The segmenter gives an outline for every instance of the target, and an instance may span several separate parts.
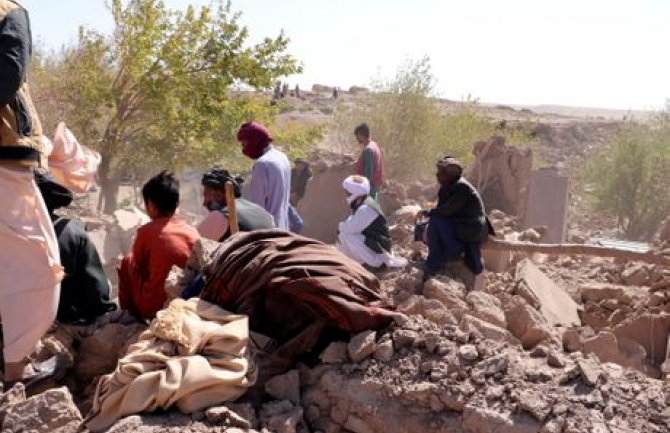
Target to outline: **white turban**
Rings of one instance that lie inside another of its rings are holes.
[[[370,185],[369,180],[365,177],[357,175],[351,175],[344,180],[342,186],[350,195],[347,200],[351,204],[356,198],[364,196],[369,195],[370,191]]]

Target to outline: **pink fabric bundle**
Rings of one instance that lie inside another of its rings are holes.
[[[85,146],[80,144],[72,133],[66,126],[64,122],[60,122],[57,127],[53,141],[53,149],[49,157],[49,164],[53,177],[64,186],[75,192],[81,193],[86,192],[95,184],[95,175],[101,160],[100,154],[93,150]]]

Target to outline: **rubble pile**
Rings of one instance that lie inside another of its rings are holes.
[[[663,221],[654,240],[654,245],[656,250],[665,254],[670,255],[670,216]]]
[[[669,371],[665,356],[670,326],[670,288],[662,282],[670,280],[670,270],[661,267],[586,257],[509,255],[502,272],[486,272],[475,279],[455,263],[449,263],[441,275],[426,280],[417,266],[379,273],[385,302],[402,314],[387,330],[362,332],[347,341],[335,341],[313,359],[267,381],[262,402],[246,397],[190,414],[182,414],[175,410],[124,417],[106,431],[115,433],[194,432],[278,432],[369,433],[421,431],[432,432],[664,432],[670,430],[670,389],[659,378]],[[29,397],[21,384],[0,395],[0,420],[3,431],[76,432],[88,412],[97,378],[114,370],[117,360],[146,326],[120,313],[111,313],[90,327],[58,327],[43,340],[33,358],[43,360],[56,353],[68,360],[69,374],[49,389]],[[416,192],[405,191],[405,198],[414,204],[403,206],[389,217],[395,253],[415,261],[425,256],[425,246],[412,241],[414,220],[427,193],[417,185]],[[210,259],[216,243],[199,242],[185,270],[172,272],[165,288],[173,298]],[[500,237],[538,243],[542,230],[530,229],[519,233],[516,219],[494,210],[489,217]],[[125,216],[110,223],[119,226]]]

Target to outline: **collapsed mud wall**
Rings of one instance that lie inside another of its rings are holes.
[[[524,216],[532,167],[533,155],[530,149],[524,149],[507,145],[503,136],[493,136],[489,140],[479,142],[475,144],[473,151],[475,157],[474,161],[466,175],[467,179],[477,188],[483,199],[487,209],[498,209],[509,215],[520,217]]]
[[[304,221],[303,235],[329,243],[334,243],[337,238],[338,224],[350,214],[350,210],[345,199],[346,198],[341,185],[345,178],[354,172],[354,157],[334,154],[319,153],[319,156],[313,156],[311,165],[313,176],[309,181],[303,198],[298,205],[298,211]]]

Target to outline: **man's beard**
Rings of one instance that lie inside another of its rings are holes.
[[[215,200],[211,200],[213,201],[208,202],[206,206],[205,207],[210,211],[218,211],[222,210],[226,208],[226,204]]]

